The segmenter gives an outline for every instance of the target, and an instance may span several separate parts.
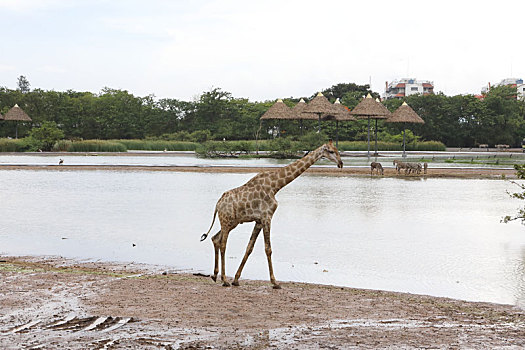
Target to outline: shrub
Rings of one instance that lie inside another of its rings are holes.
[[[424,141],[420,142],[406,143],[406,151],[445,151],[446,147],[443,143],[436,141]],[[366,141],[340,141],[338,148],[341,151],[366,151],[368,146]],[[402,142],[386,142],[378,141],[377,145],[379,151],[402,151],[403,147]],[[370,141],[370,150],[374,149],[375,145],[374,141]]]
[[[42,149],[42,142],[31,137],[25,137],[25,138],[17,140],[17,152],[34,152],[38,151]]]
[[[70,140],[60,140],[56,142],[52,149],[53,151],[58,152],[67,152],[71,146],[73,142]]]
[[[298,148],[298,142],[293,142],[288,138],[284,138],[280,137],[272,140],[269,145],[273,156],[277,158],[292,158],[296,157],[296,155]]]
[[[40,127],[34,128],[29,132],[29,137],[35,140],[32,144],[40,143],[38,148],[44,151],[50,151],[53,147],[56,142],[64,137],[64,132],[58,128],[56,123],[51,121],[44,121]]]
[[[125,145],[127,149],[132,150],[165,151],[163,150],[172,151],[193,151],[197,149],[197,144],[193,142],[170,141],[158,140],[113,140]]]
[[[202,143],[208,141],[210,138],[211,140],[211,132],[208,130],[197,130],[199,131],[195,131],[189,135],[189,139],[194,142]]]
[[[328,141],[328,136],[323,132],[310,132],[299,138],[299,143],[298,148],[300,148],[303,150],[311,150],[315,149]]]
[[[0,140],[0,152],[14,152],[18,151],[18,140],[3,138],[1,139]]]
[[[76,141],[71,144],[69,148],[69,152],[126,152],[127,150],[126,146],[122,143],[114,141],[96,140],[86,140],[84,141]]]

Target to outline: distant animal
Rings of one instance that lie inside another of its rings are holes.
[[[399,174],[401,169],[406,169],[406,163],[398,160],[394,160],[393,163],[393,164],[396,168],[397,173]]]
[[[241,186],[225,192],[218,201],[215,207],[212,224],[207,232],[201,236],[201,241],[205,240],[213,227],[215,219],[218,213],[221,229],[212,237],[215,253],[215,261],[214,272],[211,277],[215,282],[219,271],[219,252],[221,263],[221,279],[224,287],[231,286],[226,278],[225,261],[225,255],[226,245],[229,233],[239,224],[247,222],[256,222],[245,253],[236,273],[232,284],[237,287],[242,270],[253,248],[261,230],[263,230],[265,248],[268,264],[270,281],[275,289],[281,289],[274,276],[271,256],[272,252],[270,240],[270,231],[272,218],[278,206],[275,196],[278,191],[303,173],[318,160],[323,157],[337,164],[338,168],[342,168],[343,164],[336,146],[330,141],[292,163],[277,170],[261,172]]]
[[[379,176],[379,174],[384,175],[384,171],[382,166],[381,163],[377,162],[373,162],[370,164],[371,170],[371,174],[372,176],[375,169],[377,173]]]
[[[422,169],[422,167],[420,163],[408,162],[406,164],[405,174],[407,175],[413,172],[419,175]]]
[[[63,164],[64,160],[62,159],[60,159],[58,164],[61,165]]]
[[[423,164],[424,174],[427,174],[427,170],[428,166],[427,162],[424,162]]]

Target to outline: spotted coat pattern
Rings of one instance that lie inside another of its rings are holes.
[[[324,157],[336,163],[340,169],[343,165],[338,150],[330,141],[296,161],[280,169],[260,173],[241,186],[225,192],[217,202],[211,228],[201,237],[201,241],[205,239],[211,230],[217,214],[222,228],[212,238],[215,251],[215,264],[212,279],[216,280],[219,270],[219,253],[221,265],[221,279],[224,286],[229,286],[225,273],[225,250],[229,233],[239,224],[247,222],[256,222],[244,256],[235,276],[232,284],[238,287],[241,273],[246,262],[253,249],[256,240],[261,230],[263,231],[264,241],[270,276],[270,281],[275,288],[280,288],[274,276],[271,257],[272,253],[270,239],[271,220],[278,206],[275,196],[277,192],[304,172],[319,159]]]

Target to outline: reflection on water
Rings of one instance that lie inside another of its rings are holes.
[[[427,179],[420,182],[393,178],[342,177],[303,175],[278,193],[279,206],[272,224],[272,244],[275,274],[279,280],[291,280],[388,290],[525,305],[525,231],[519,223],[500,224],[501,216],[514,213],[521,203],[508,197],[506,190],[515,190],[509,182],[499,180]],[[227,174],[160,172],[48,171],[6,171],[0,171],[0,211],[2,218],[0,229],[0,252],[13,255],[29,254],[59,255],[78,258],[151,263],[207,272],[213,269],[213,249],[211,241],[199,242],[200,235],[209,229],[215,204],[222,193],[247,181],[254,174]],[[253,225],[248,223],[237,227],[230,236],[227,251],[227,274],[233,275],[244,253]],[[268,279],[268,274],[262,239],[259,239],[243,273],[244,278]],[[216,222],[214,232],[220,228]]]

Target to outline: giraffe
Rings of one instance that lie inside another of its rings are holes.
[[[274,276],[271,257],[272,253],[270,238],[271,221],[278,204],[275,196],[277,192],[304,172],[318,160],[323,157],[337,164],[338,168],[344,167],[339,152],[331,141],[310,152],[300,159],[286,166],[276,170],[261,172],[241,186],[225,192],[217,202],[214,213],[212,223],[207,233],[201,235],[201,241],[205,240],[213,227],[215,219],[218,213],[221,229],[212,237],[215,253],[214,273],[211,277],[215,282],[219,271],[219,252],[221,264],[221,279],[225,287],[231,286],[226,278],[225,265],[225,255],[226,245],[229,233],[239,224],[247,222],[256,222],[245,253],[232,282],[233,286],[239,286],[239,279],[243,268],[252,251],[257,238],[261,230],[263,231],[265,251],[267,257],[270,279],[274,289],[281,289]]]

